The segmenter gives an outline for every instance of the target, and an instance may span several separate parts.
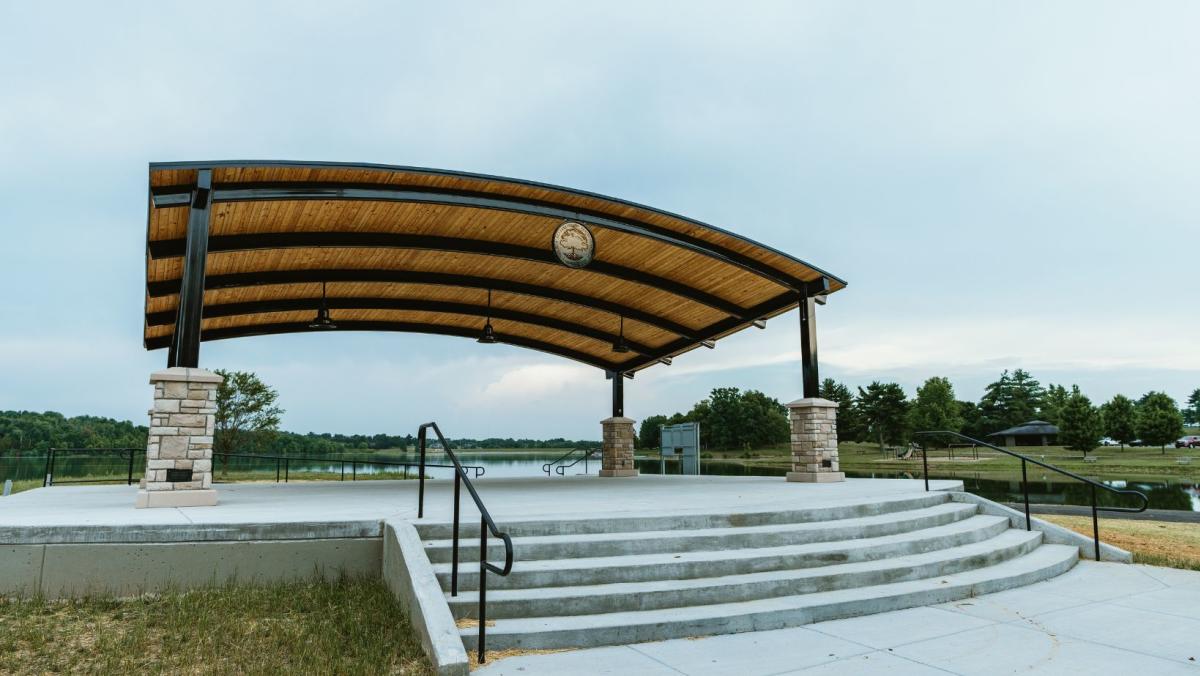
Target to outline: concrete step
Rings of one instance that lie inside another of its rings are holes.
[[[944,549],[990,539],[1009,529],[1009,519],[999,516],[975,515],[963,520],[941,526],[880,537],[773,547],[707,551],[687,551],[619,556],[521,561],[506,578],[489,574],[489,588],[502,589],[600,584],[714,577],[777,570],[794,569],[888,558]],[[459,564],[459,591],[478,589],[478,563]],[[450,588],[450,563],[437,563],[433,568],[445,591]]]
[[[532,589],[499,589],[488,593],[488,617],[492,619],[621,612],[737,602],[868,586],[947,575],[996,564],[1031,553],[1043,540],[1040,532],[1009,529],[988,540],[931,552],[869,561],[791,570],[778,570],[720,577]],[[478,616],[478,594],[472,590],[447,599],[455,618],[473,618]]]
[[[501,521],[498,526],[514,538],[523,537],[582,534],[629,533],[670,529],[691,530],[713,528],[728,528],[829,521],[864,517],[919,509],[949,502],[949,493],[932,492],[880,498],[869,502],[850,502],[817,506],[808,509],[710,514],[706,513],[669,514],[665,505],[663,514],[613,517],[584,517],[553,520]],[[422,540],[439,540],[452,538],[452,522],[416,522],[415,526]],[[478,514],[469,498],[464,498],[462,505],[463,514],[460,526],[460,538],[479,538]]]
[[[739,602],[584,615],[555,615],[515,619],[497,619],[487,630],[487,649],[546,649],[624,644],[689,637],[783,628],[828,620],[935,604],[1031,584],[1060,574],[1070,569],[1078,559],[1078,548],[1064,545],[1043,545],[1028,554],[998,564],[967,571],[923,579]],[[468,651],[476,646],[478,626],[460,630]]]
[[[772,547],[885,536],[945,525],[968,518],[976,513],[978,506],[968,503],[947,502],[928,507],[865,517],[843,519],[827,522],[809,522],[774,524],[759,526],[694,529],[673,528],[666,530],[519,537],[514,539],[515,560],[522,562],[534,560],[601,557],[669,552],[725,550]],[[452,560],[452,539],[425,541],[426,553],[432,563],[444,563]],[[477,564],[479,548],[477,538],[460,538],[459,561]],[[489,544],[489,553],[494,556],[502,550],[500,543]]]

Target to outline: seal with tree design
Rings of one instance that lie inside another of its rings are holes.
[[[558,226],[553,236],[552,243],[553,249],[557,257],[563,264],[573,268],[583,268],[591,262],[594,256],[595,241],[593,236],[586,226],[577,222],[567,221]]]

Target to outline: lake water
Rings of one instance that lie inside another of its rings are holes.
[[[374,465],[367,462],[369,455],[332,455],[316,461],[290,460],[285,467],[273,460],[240,458],[230,460],[227,466],[230,471],[263,473],[264,478],[273,478],[276,472],[298,479],[309,473],[344,475],[346,480],[382,472],[402,472],[403,468]],[[545,453],[476,452],[463,451],[457,454],[463,464],[483,467],[485,477],[547,477],[542,467],[549,461],[558,459],[563,452]],[[1200,511],[1200,484],[1184,479],[1158,479],[1154,480],[1106,481],[1116,488],[1133,488],[1146,493],[1155,509]],[[127,477],[129,465],[128,455],[56,457],[54,473],[57,484],[100,476]],[[1055,481],[1050,476],[1030,476],[1030,498],[1032,503],[1090,505],[1090,491],[1085,485],[1070,481]],[[1017,503],[1022,497],[1020,481],[978,477],[968,473],[933,474],[933,478],[956,478],[962,480],[967,490],[990,499]],[[45,455],[26,455],[19,458],[9,455],[0,457],[0,484],[6,479],[42,481],[46,466]],[[752,466],[726,460],[701,460],[703,474],[742,476],[747,475],[784,476],[786,469]],[[598,474],[599,464],[598,453],[585,465],[583,461],[565,470],[565,475]],[[920,478],[919,474],[897,472],[868,474],[847,472],[848,476],[860,478]],[[637,461],[641,473],[656,474],[661,470],[658,457],[640,457]],[[412,462],[409,475],[416,476],[417,455],[387,455],[388,462]],[[452,470],[447,467],[428,467],[426,474],[433,478],[452,478]],[[448,463],[444,456],[429,454],[428,462],[434,464]],[[1115,505],[1113,496],[1101,491],[1101,504]],[[134,477],[139,476],[142,460],[140,454],[134,460]],[[667,463],[667,473],[678,473],[678,464],[672,461]]]

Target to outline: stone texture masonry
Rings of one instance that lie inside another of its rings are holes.
[[[138,492],[136,507],[155,507],[208,506],[217,505],[217,493],[212,487],[212,458],[217,388],[222,381],[222,377],[203,369],[175,367],[151,374],[150,382],[154,387],[154,407],[149,411],[150,419],[144,488]],[[167,475],[172,469],[187,474],[188,479],[171,481]]]
[[[837,431],[836,423],[838,403],[820,398],[804,398],[788,404],[791,436],[792,471],[785,476],[788,482],[839,482],[845,480],[845,474],[839,471]]]
[[[633,419],[622,417],[611,417],[601,422],[603,432],[601,477],[637,477],[639,472],[636,468],[634,457],[634,447],[635,439]]]

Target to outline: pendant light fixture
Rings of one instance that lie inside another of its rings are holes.
[[[620,316],[620,324],[619,337],[617,341],[612,344],[612,351],[615,353],[627,353],[631,350],[623,335],[623,316]]]
[[[492,294],[491,289],[488,289],[487,304],[487,313],[486,322],[482,332],[477,342],[484,344],[492,344],[497,342],[492,325],[490,323],[491,298]]]
[[[322,285],[322,292],[321,303],[317,311],[317,315],[309,325],[309,329],[325,330],[338,328],[331,318],[326,299],[326,284],[323,280]]]

